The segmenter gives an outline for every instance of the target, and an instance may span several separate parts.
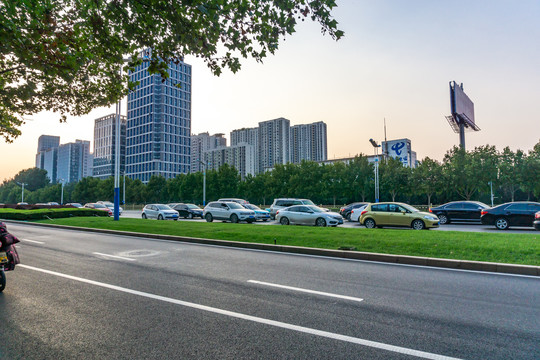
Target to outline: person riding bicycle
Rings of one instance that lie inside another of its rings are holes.
[[[8,263],[3,266],[3,271],[9,271],[14,269],[16,264],[20,263],[19,257],[14,245],[20,241],[16,237],[8,232],[7,227],[5,223],[0,221],[0,252],[5,252],[8,259]]]

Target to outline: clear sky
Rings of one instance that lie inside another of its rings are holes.
[[[284,41],[276,53],[261,64],[250,60],[244,61],[242,70],[235,75],[227,71],[219,77],[214,77],[200,60],[193,58],[186,59],[192,66],[192,133],[208,132],[229,134],[234,129],[257,126],[258,122],[281,117],[290,119],[291,125],[322,121],[328,124],[328,158],[374,153],[368,139],[384,140],[383,119],[386,118],[388,139],[409,138],[420,160],[427,156],[440,160],[451,147],[459,143],[459,136],[452,131],[444,116],[450,114],[449,81],[464,83],[464,89],[475,105],[475,118],[481,132],[465,134],[467,150],[486,144],[494,145],[501,151],[506,145],[513,149],[530,150],[540,139],[540,0],[453,0],[336,0],[338,7],[334,14],[346,36],[337,42],[320,34],[320,27],[310,21],[302,22],[295,34]],[[80,139],[93,140],[93,119],[114,112],[114,106],[109,109],[96,109],[87,116],[69,119],[67,124],[59,124],[55,114],[42,113],[29,117],[22,129],[23,135],[11,144],[0,142],[2,161],[0,180],[14,176],[20,170],[34,166],[38,137],[43,134],[61,136],[61,144]]]

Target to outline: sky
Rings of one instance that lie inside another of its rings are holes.
[[[459,135],[453,132],[444,116],[450,115],[449,82],[463,83],[465,92],[474,103],[476,123],[481,131],[466,133],[466,150],[487,144],[496,146],[499,151],[508,146],[513,150],[531,150],[540,140],[540,0],[457,0],[453,1],[431,0],[335,0],[338,5],[333,14],[345,36],[337,42],[322,34],[317,23],[306,21],[299,24],[297,32],[283,41],[275,54],[258,63],[252,60],[244,60],[242,70],[236,74],[226,71],[219,77],[214,76],[200,59],[188,57],[184,60],[192,66],[192,133],[225,133],[227,138],[232,130],[244,127],[256,127],[258,122],[283,117],[289,119],[292,125],[324,121],[328,127],[328,159],[374,153],[369,139],[384,140],[384,120],[386,124],[388,140],[408,138],[419,160],[428,157],[441,161],[448,150],[459,143]],[[60,136],[63,144],[79,139],[93,141],[94,119],[115,112],[113,107],[93,110],[90,114],[80,117],[68,117],[68,123],[59,124],[59,115],[45,112],[28,117],[21,136],[11,144],[0,141],[1,166],[0,179],[12,178],[18,171],[34,166],[38,137],[43,134]]]

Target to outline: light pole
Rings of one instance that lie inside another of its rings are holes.
[[[489,181],[491,196],[491,207],[495,206],[494,205],[494,196],[493,192],[492,181]]]
[[[59,180],[61,183],[61,200],[60,204],[63,205],[63,198],[64,184],[65,180],[63,179],[59,179]]]
[[[22,186],[21,204],[22,203],[24,202],[24,189],[25,185],[29,185],[27,183],[21,182],[22,183],[16,182],[18,185]]]
[[[203,207],[205,206],[206,194],[206,177],[207,163],[202,161],[199,159],[197,159],[199,163],[200,163],[204,166],[203,171]]]
[[[378,145],[376,141],[370,138],[370,142],[374,148],[375,154],[375,170],[374,168],[375,176],[375,203],[379,203],[379,169],[378,171],[379,163],[378,150],[381,145]]]

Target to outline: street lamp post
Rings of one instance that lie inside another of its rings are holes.
[[[375,170],[374,168],[375,176],[375,203],[379,203],[379,163],[378,150],[381,145],[378,145],[376,141],[370,138],[370,142],[374,148],[375,154]]]
[[[59,179],[59,180],[61,183],[61,200],[60,204],[63,205],[63,200],[64,184],[65,180],[63,179]]]
[[[204,166],[203,171],[203,208],[206,204],[205,205],[206,198],[206,177],[207,163],[202,161],[199,159],[197,159],[199,163],[200,163]]]
[[[21,202],[24,202],[24,189],[25,185],[29,185],[27,183],[21,182],[22,183],[16,182],[18,185],[22,186]]]

